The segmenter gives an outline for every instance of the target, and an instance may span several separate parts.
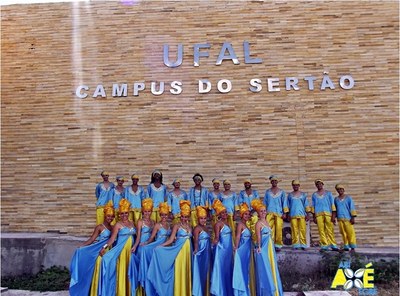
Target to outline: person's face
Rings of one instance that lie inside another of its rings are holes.
[[[242,214],[242,219],[247,222],[250,218],[250,211],[247,211]]]
[[[207,221],[207,218],[205,217],[200,217],[199,216],[198,221],[201,226],[205,226]]]
[[[220,184],[221,183],[213,183],[213,187],[215,190],[219,190]]]
[[[103,181],[108,181],[109,179],[109,175],[102,175]]]
[[[113,214],[109,214],[105,216],[105,221],[110,224],[114,219],[115,216]]]
[[[226,210],[222,210],[224,211],[221,211],[219,215],[221,219],[227,219],[228,215],[227,211]]]
[[[117,180],[118,187],[119,186],[123,186],[124,180]]]
[[[343,188],[339,188],[335,191],[337,191],[339,195],[340,195],[344,194],[345,190]]]
[[[224,185],[224,189],[226,190],[230,190],[231,186],[232,185],[227,183],[225,184]]]
[[[148,219],[150,216],[152,212],[153,211],[145,210],[143,212],[143,216]]]
[[[180,182],[174,182],[174,187],[175,189],[179,189],[180,187]]]
[[[250,189],[251,187],[251,183],[249,182],[245,182],[244,185],[245,189]]]
[[[159,181],[161,179],[161,175],[159,173],[155,173],[153,176],[154,179]]]
[[[163,213],[161,214],[160,215],[161,221],[164,222],[167,220],[168,216],[168,214]]]
[[[197,186],[201,185],[202,182],[200,177],[196,177],[194,180],[195,185]]]
[[[132,178],[132,183],[133,185],[137,185],[139,180],[140,179],[135,178],[133,180]]]
[[[258,214],[260,218],[265,218],[266,214],[266,208],[262,207],[264,208],[259,209]]]
[[[277,187],[278,183],[278,180],[271,180],[271,183],[272,187]]]
[[[122,221],[126,221],[128,220],[129,212],[125,211],[127,212],[120,212],[119,216],[120,214],[120,218]]]
[[[318,182],[316,183],[316,187],[318,190],[322,190],[324,185],[322,182]]]
[[[298,191],[300,187],[300,185],[298,184],[293,184],[292,187],[294,191]]]
[[[188,223],[189,219],[189,216],[183,215],[181,215],[181,222],[184,223]]]

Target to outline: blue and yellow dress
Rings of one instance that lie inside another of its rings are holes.
[[[191,296],[191,260],[192,252],[191,241],[192,233],[185,230],[184,228],[180,227],[176,234],[176,240],[173,246],[155,248],[147,273],[147,278],[153,287],[156,293],[155,295],[164,296]]]
[[[198,242],[198,249],[197,253],[193,255],[193,262],[192,285],[192,295],[197,296],[209,295],[208,287],[209,285],[210,270],[211,250],[210,235],[204,230],[200,232]]]
[[[140,246],[140,244],[146,241],[150,238],[152,231],[152,227],[151,227],[147,225],[143,222],[141,230],[140,242],[139,245],[136,250],[136,255],[139,261],[138,280],[140,285],[144,288],[145,287],[144,280],[145,282],[145,278],[141,280],[140,279],[140,269],[142,268],[140,259],[143,251],[143,246]]]
[[[249,278],[250,270],[250,265],[252,246],[252,236],[251,232],[248,228],[244,228],[241,234],[240,239],[239,246],[236,251],[234,258],[233,279],[233,295],[238,296],[247,296],[251,295],[250,290],[250,282]]]
[[[167,240],[171,233],[171,229],[166,229],[162,227],[158,230],[156,236],[155,241],[149,244],[140,247],[141,249],[139,260],[139,272],[138,279],[141,286],[145,288],[146,295],[156,295],[155,291],[152,285],[147,278],[147,274],[148,270],[155,247],[159,246]]]
[[[217,296],[229,296],[233,295],[232,283],[233,257],[232,236],[232,232],[229,226],[225,225],[220,229],[219,241],[215,248],[213,267],[211,277],[211,281],[210,294]]]
[[[136,229],[134,228],[123,227],[119,230],[116,243],[111,250],[104,255],[102,259],[100,285],[99,295],[106,296],[114,295],[118,296],[135,295],[137,286],[138,270],[137,271],[138,259],[135,254],[130,253],[133,245],[134,238],[133,237],[136,233]]]
[[[283,296],[283,290],[278,268],[274,246],[271,237],[271,229],[267,226],[263,225],[261,229],[261,253],[255,253],[255,257],[257,292],[257,296]]]
[[[78,295],[89,295],[89,293],[94,292],[97,296],[97,289],[91,292],[92,278],[96,277],[97,273],[95,271],[98,264],[97,261],[101,262],[101,258],[99,255],[99,253],[105,243],[110,238],[111,232],[106,227],[99,235],[94,243],[90,245],[79,248],[76,250],[72,258],[70,266],[71,277],[69,291],[71,296]],[[97,288],[97,284],[93,286]]]

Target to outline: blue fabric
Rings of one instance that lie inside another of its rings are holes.
[[[288,207],[287,202],[286,195],[285,191],[281,190],[280,190],[275,194],[273,193],[271,189],[267,189],[264,196],[264,204],[265,204],[267,208],[267,212],[270,213],[276,214],[278,216],[282,216],[286,210],[287,211],[288,211]]]
[[[130,186],[126,187],[123,195],[124,197],[125,198],[131,203],[130,206],[131,209],[141,209],[141,204],[142,200],[146,198],[147,196],[146,192],[142,186],[138,185],[137,191],[135,193],[132,189],[132,186]]]
[[[193,267],[192,278],[192,295],[197,296],[201,296],[206,295],[207,284],[208,280],[208,276],[210,269],[211,245],[210,240],[210,236],[206,231],[201,231],[199,235],[198,249],[197,253],[193,257],[193,264],[192,269]]]
[[[211,282],[210,293],[216,296],[229,296],[233,295],[232,282],[233,258],[232,236],[232,232],[228,225],[224,225],[220,232],[219,241],[215,248],[214,256],[214,260],[211,278]]]
[[[146,295],[157,295],[152,285],[147,278],[147,273],[155,247],[159,246],[167,240],[171,233],[170,229],[166,230],[166,229],[162,227],[158,230],[155,241],[147,245],[141,246],[141,250],[139,260],[139,272],[138,279],[141,285],[141,286],[145,288]]]
[[[158,209],[160,203],[165,201],[167,194],[167,187],[163,184],[158,188],[155,187],[153,183],[150,183],[147,187],[147,191],[148,197],[149,197],[153,199],[153,209],[156,210]]]
[[[120,192],[114,187],[111,194],[112,196],[113,207],[114,209],[118,209],[119,207],[119,203],[122,198],[124,198],[124,194],[125,188],[124,191]]]
[[[97,237],[98,241],[90,245],[79,248],[75,251],[70,264],[70,271],[71,275],[70,286],[69,291],[71,296],[89,295],[90,291],[91,283],[97,257],[99,256],[99,252],[107,241],[111,233],[108,229],[104,229],[100,234],[98,238]]]
[[[95,194],[97,199],[96,206],[103,206],[107,204],[109,200],[112,200],[113,193],[115,185],[111,182],[109,183],[109,187],[107,188],[105,188],[103,182],[101,182],[96,185]]]
[[[255,253],[256,280],[257,288],[257,296],[262,296],[283,295],[283,289],[278,270],[276,256],[273,244],[271,237],[271,229],[268,227],[263,227],[261,230],[261,253]],[[275,266],[274,271],[272,268],[271,261],[272,259]],[[276,275],[277,281],[275,282],[273,275],[273,271]]]
[[[248,206],[250,210],[252,210],[251,203],[251,201],[255,199],[259,199],[260,198],[259,194],[257,190],[252,189],[252,193],[249,195],[247,195],[246,190],[241,190],[238,197],[238,205],[243,204],[241,203],[246,203]]]
[[[167,196],[167,202],[170,207],[171,207],[171,211],[174,216],[180,213],[180,205],[179,207],[180,200],[188,200],[188,196],[186,192],[184,190],[180,190],[180,194],[177,196],[174,192],[173,190],[169,192]]]
[[[234,258],[233,279],[233,291],[235,296],[250,296],[249,282],[250,262],[250,256],[252,249],[251,233],[249,229],[246,228],[242,231],[240,239],[239,246],[236,251]]]
[[[238,202],[236,193],[234,192],[232,192],[228,195],[224,195],[224,193],[220,193],[218,197],[223,204],[226,208],[228,214],[233,214],[238,206]]]
[[[174,273],[175,259],[181,250],[184,244],[187,240],[191,238],[191,233],[186,232],[183,228],[179,228],[176,235],[176,240],[173,246],[161,247],[155,248],[148,270],[147,277],[148,281],[152,286],[156,293],[155,295],[164,296],[172,296],[174,293]]]
[[[189,191],[188,198],[190,200],[191,204],[191,209],[195,209],[197,206],[201,206],[208,207],[208,189],[202,186],[201,185],[201,190],[197,190],[193,187],[191,187]]]
[[[306,212],[309,206],[307,198],[307,194],[303,192],[298,196],[294,196],[293,193],[289,193],[287,197],[290,217],[305,217],[307,213]]]
[[[117,264],[119,257],[126,244],[130,244],[131,248],[133,244],[133,236],[136,232],[136,228],[130,228],[124,227],[119,230],[117,239],[116,243],[111,250],[104,255],[102,259],[101,273],[99,281],[101,282],[99,284],[100,288],[99,295],[106,296],[115,295],[116,292],[117,278],[116,274]],[[128,271],[128,275],[131,286],[131,294],[135,296],[137,285],[137,266],[138,260],[136,257],[136,255],[131,253]]]

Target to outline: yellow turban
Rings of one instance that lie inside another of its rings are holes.
[[[152,211],[153,209],[153,200],[151,198],[147,198],[142,200],[142,210],[145,211]]]
[[[292,180],[292,185],[300,185],[300,181],[296,179],[297,180]]]
[[[216,212],[217,216],[218,215],[223,211],[227,209],[226,208],[220,200],[216,199],[215,201],[214,199],[213,207]]]
[[[343,185],[341,184],[336,184],[335,187],[336,190],[341,189],[345,189]]]
[[[246,179],[245,178],[244,183],[250,183],[251,184],[252,183],[251,179]]]
[[[159,204],[159,213],[162,214],[169,214],[169,207],[167,202],[163,202]]]
[[[131,179],[138,179],[139,181],[139,176],[136,174],[132,174],[131,177]]]
[[[262,203],[263,202],[259,199],[255,199],[251,201],[251,205],[253,209],[254,209],[258,212],[260,209],[265,208],[267,207]]]
[[[248,207],[247,203],[242,203],[240,206],[239,212],[240,210],[240,216],[242,217],[244,213],[248,212],[249,211],[249,207]]]
[[[109,173],[106,171],[102,171],[100,175],[103,176],[109,176]]]
[[[230,185],[231,184],[230,180],[227,179],[223,181],[223,183],[224,185],[229,184]]]
[[[317,179],[313,182],[315,182],[315,184],[319,183],[319,182],[323,184],[324,184],[323,180],[321,179]]]
[[[120,214],[122,212],[129,212],[130,206],[130,202],[126,199],[124,198],[120,200],[119,205],[119,210]]]
[[[216,178],[215,177],[212,181],[213,184],[216,183],[220,184],[220,180],[219,180]]]
[[[207,217],[207,211],[205,207],[201,206],[197,206],[196,209],[197,216],[198,218],[202,218]]]
[[[110,200],[104,207],[103,211],[105,216],[110,215],[114,215],[114,210],[112,201]]]
[[[186,200],[180,200],[180,202],[179,203],[181,216],[189,216],[191,212],[190,203],[190,201]]]

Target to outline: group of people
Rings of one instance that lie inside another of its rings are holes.
[[[150,184],[145,188],[139,185],[139,176],[132,174],[132,184],[128,187],[123,186],[124,178],[116,177],[117,185],[109,181],[107,172],[100,173],[103,179],[96,187],[97,207],[97,225],[92,235],[75,253],[71,262],[71,272],[70,295],[77,295],[228,295],[283,295],[275,252],[281,250],[283,220],[291,220],[293,248],[306,249],[306,221],[313,219],[318,226],[321,250],[338,250],[334,236],[333,227],[337,218],[344,243],[344,250],[354,250],[356,243],[353,225],[356,214],[352,198],[344,193],[344,186],[336,185],[338,196],[334,199],[332,193],[323,189],[324,183],[321,179],[315,180],[317,191],[313,193],[310,206],[306,193],[300,191],[300,181],[292,180],[293,191],[288,194],[278,187],[279,179],[274,175],[270,177],[271,186],[262,199],[248,178],[244,182],[244,189],[237,195],[232,190],[229,179],[222,182],[224,190],[219,189],[221,182],[213,178],[213,191],[202,186],[203,178],[200,173],[193,176],[194,185],[187,193],[180,188],[180,179],[172,181],[173,189],[169,191],[162,179],[162,173],[157,170],[152,173]],[[213,231],[209,231],[207,221],[211,221]]]

